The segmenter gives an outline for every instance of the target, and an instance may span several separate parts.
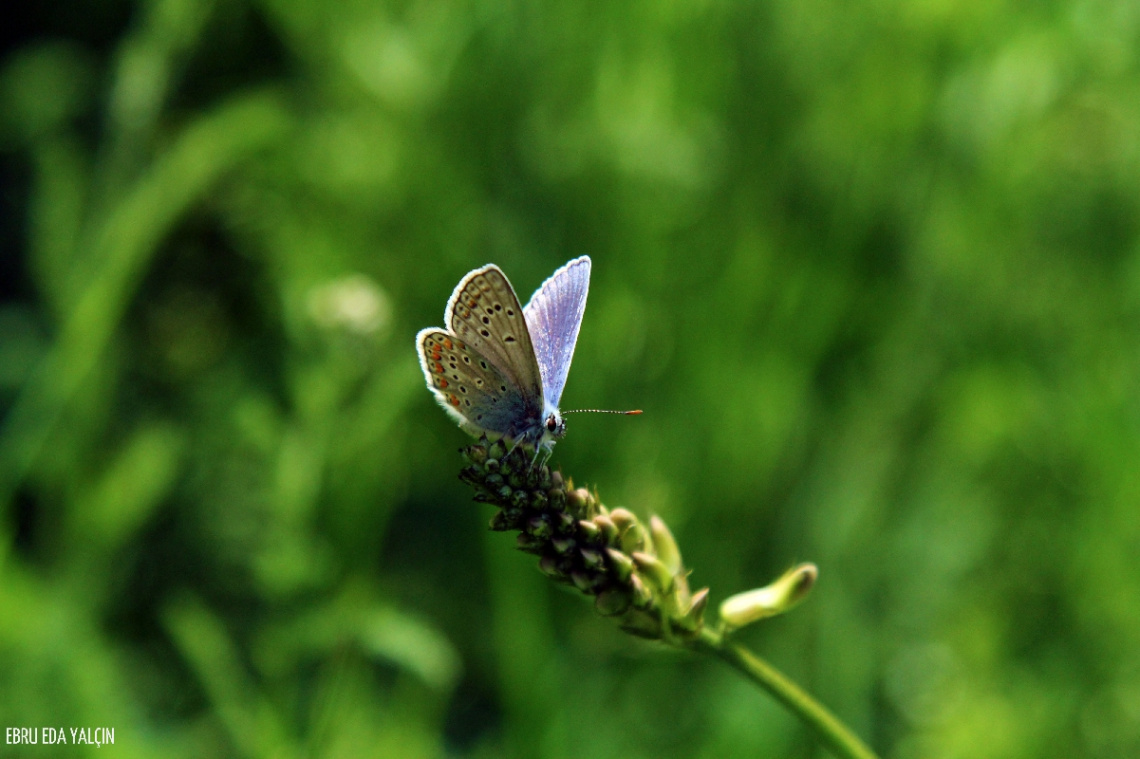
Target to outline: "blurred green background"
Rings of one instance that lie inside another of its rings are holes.
[[[808,559],[822,569],[816,592],[794,613],[743,632],[744,640],[806,686],[885,756],[900,758],[1140,757],[1140,6],[1129,0],[1017,3],[805,0],[574,3],[264,0],[33,3],[0,33],[0,726],[113,726],[114,748],[56,748],[58,755],[140,757],[817,757],[823,753],[795,720],[725,666],[626,638],[579,597],[548,584],[456,479],[465,438],[425,390],[412,345],[416,330],[439,324],[450,289],[469,268],[496,261],[524,297],[566,259],[589,253],[595,274],[564,406],[645,409],[641,418],[574,417],[551,462],[614,505],[664,516],[714,604]],[[54,755],[42,747],[0,746],[2,755]]]

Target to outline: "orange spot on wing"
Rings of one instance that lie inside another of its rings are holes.
[[[445,337],[442,342],[445,348],[450,349],[448,350],[452,349],[452,341],[448,338]]]
[[[448,384],[447,380],[441,377],[439,378],[437,383],[440,388],[447,388],[449,383]]]
[[[433,368],[436,373],[438,373],[442,374],[444,371],[443,367],[441,363],[437,362],[434,366]]]
[[[449,402],[454,406],[458,407],[460,402],[457,396],[453,394],[448,397]]]

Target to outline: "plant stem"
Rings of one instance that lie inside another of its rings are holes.
[[[853,732],[822,705],[784,674],[740,644],[726,641],[722,635],[705,628],[694,646],[717,656],[761,686],[814,730],[821,741],[837,756],[846,759],[877,759],[876,754],[859,739]]]

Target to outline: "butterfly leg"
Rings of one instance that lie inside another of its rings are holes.
[[[547,464],[552,456],[553,450],[553,445],[550,443],[545,444],[539,443],[536,447],[535,459],[532,461],[531,468],[533,469],[536,463],[540,466]],[[540,455],[541,457],[541,461],[539,461]]]
[[[515,449],[523,440],[523,436],[517,436],[519,437],[514,437],[512,442],[503,457],[505,461]],[[505,434],[504,437],[508,437]]]

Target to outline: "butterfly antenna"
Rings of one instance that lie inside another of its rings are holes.
[[[559,412],[564,415],[571,413],[605,413],[625,415],[639,415],[643,413],[642,410],[630,410],[626,411],[616,410],[586,409],[581,409],[577,410],[569,410]]]

